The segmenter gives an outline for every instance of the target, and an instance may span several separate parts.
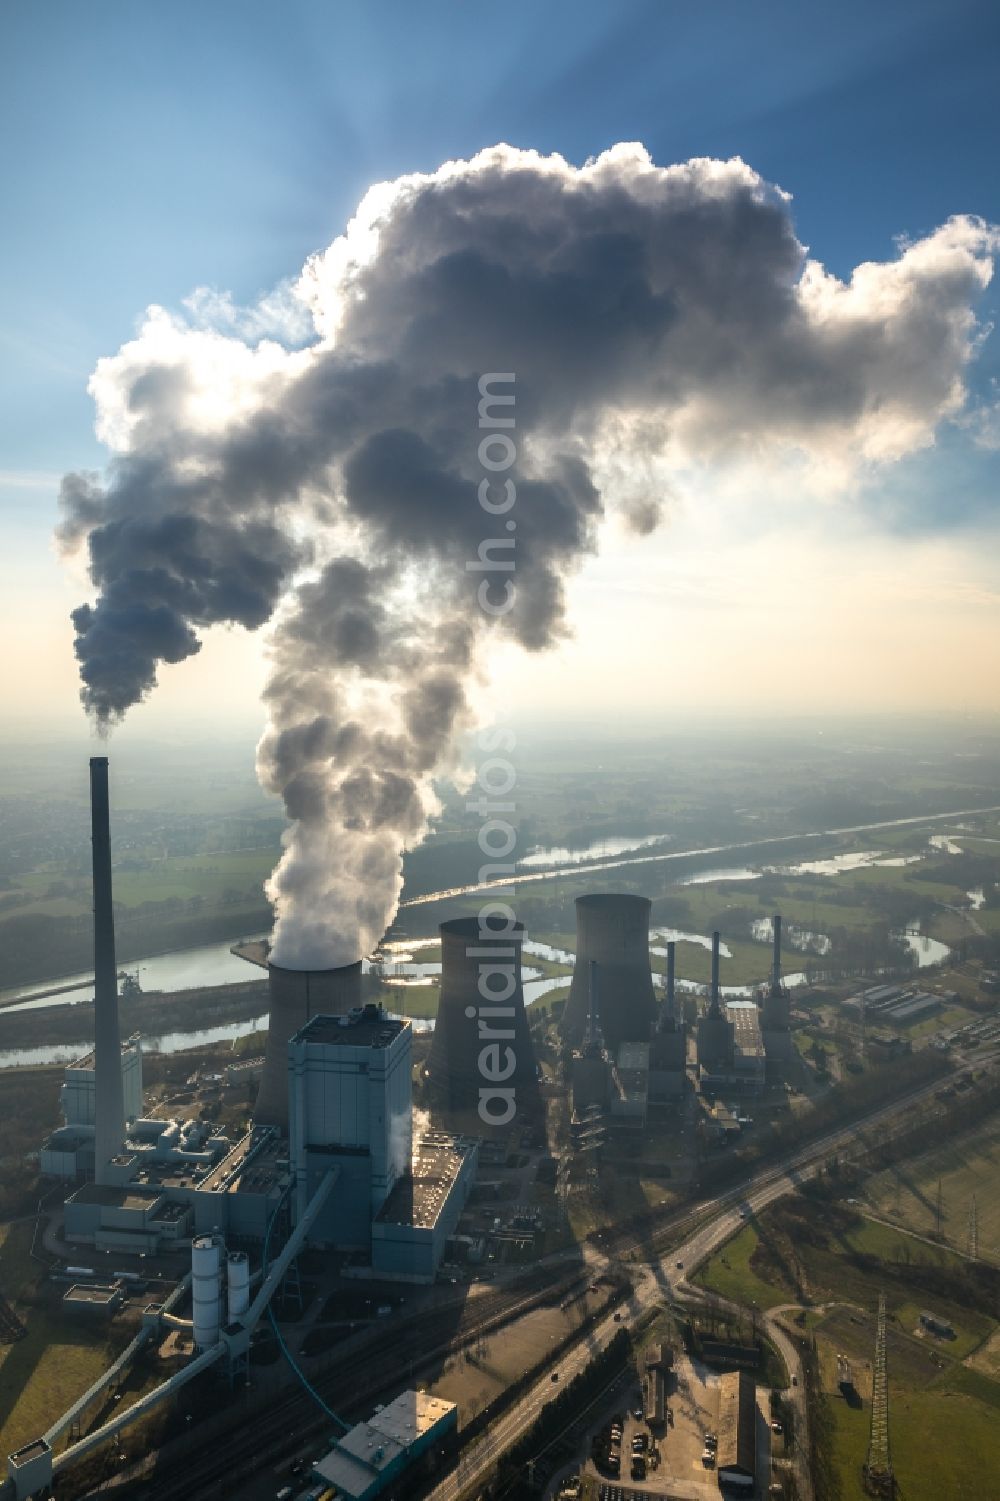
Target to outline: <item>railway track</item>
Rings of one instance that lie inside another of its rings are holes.
[[[233,1412],[223,1431],[183,1438],[163,1446],[163,1461],[170,1469],[159,1475],[152,1470],[115,1488],[122,1501],[217,1501],[239,1493],[238,1484],[288,1459],[320,1437],[331,1434],[331,1421],[297,1383],[260,1413]],[[391,1362],[386,1359],[383,1328],[371,1332],[380,1347],[341,1358],[326,1371],[308,1373],[311,1382],[332,1410],[361,1418],[386,1390],[388,1368],[396,1381],[409,1369],[410,1375],[538,1307],[562,1298],[592,1279],[592,1271],[580,1268],[559,1277],[534,1270],[518,1288],[490,1293],[477,1300],[476,1318],[455,1328],[456,1305],[425,1312],[395,1326]],[[183,1452],[173,1456],[175,1443],[183,1444]],[[252,1423],[252,1448],[245,1442]]]

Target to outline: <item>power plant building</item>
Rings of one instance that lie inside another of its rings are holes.
[[[40,1154],[40,1172],[47,1176],[68,1179],[94,1174],[94,1137],[96,1110],[95,1058],[92,1051],[67,1065],[60,1097],[64,1123],[43,1144]],[[142,1115],[143,1094],[141,1041],[137,1033],[125,1041],[121,1048],[122,1089],[126,1121],[132,1121]]]
[[[623,1042],[648,1042],[656,1014],[649,953],[649,925],[651,902],[645,897],[620,893],[602,893],[576,898],[577,940],[576,962],[562,1024],[563,1033],[570,1042],[578,1045],[586,1031],[590,1006],[590,965],[596,962],[600,975],[597,1019],[606,1046],[614,1057]]]
[[[401,1476],[422,1458],[431,1460],[444,1443],[457,1432],[458,1410],[455,1404],[421,1391],[406,1391],[389,1404],[377,1410],[368,1421],[357,1425],[336,1442],[327,1454],[313,1465],[313,1473],[343,1501],[371,1501],[391,1488],[397,1496],[405,1493],[397,1488]]]
[[[264,1064],[254,1114],[255,1124],[275,1126],[284,1131],[288,1129],[288,1043],[314,1017],[347,1015],[361,1005],[361,964],[359,960],[346,966],[318,971],[289,969],[268,962],[269,986],[269,1025]]]
[[[331,1165],[341,1169],[337,1186],[314,1225],[314,1239],[343,1247],[369,1250],[372,1222],[399,1178],[409,1172],[412,1155],[412,1029],[409,1022],[389,1019],[373,1004],[344,1016],[316,1016],[288,1043],[289,1155],[294,1166],[296,1209],[300,1214]]]
[[[371,1264],[373,1276],[415,1282],[432,1282],[444,1255],[447,1240],[454,1232],[474,1181],[478,1159],[478,1140],[434,1131],[423,1134],[416,1143],[410,1171],[398,1179],[371,1224]]]

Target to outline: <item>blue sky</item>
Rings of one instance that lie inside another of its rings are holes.
[[[617,140],[642,139],[658,162],[737,154],[793,194],[798,234],[835,273],[845,276],[861,259],[891,257],[894,235],[919,236],[958,211],[1000,222],[1000,11],[995,4],[929,0],[841,0],[835,5],[662,0],[657,3],[335,3],[331,0],[171,0],[8,0],[0,13],[0,148],[4,230],[0,246],[0,518],[11,550],[42,593],[53,570],[48,539],[56,512],[50,476],[70,467],[102,465],[86,383],[97,357],[119,348],[150,301],[175,308],[196,284],[218,287],[245,301],[298,270],[307,254],[331,241],[370,182],[438,164],[501,139],[581,161]],[[960,514],[980,517],[993,506],[996,455],[945,443],[932,464],[951,468]],[[879,504],[891,522],[901,484],[922,492],[912,514],[932,528],[949,520],[926,461],[900,468]],[[987,342],[973,377],[981,392],[1000,371],[995,339]],[[979,313],[995,319],[1000,300],[994,283]]]

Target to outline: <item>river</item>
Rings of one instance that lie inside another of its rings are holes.
[[[734,844],[664,852],[582,863],[600,850],[622,855],[662,842],[664,835],[640,839],[610,838],[581,851],[557,849],[531,852],[523,864],[543,855],[549,860],[566,856],[568,862],[517,876],[518,883],[542,881],[668,860],[705,858],[705,870],[686,876],[680,884],[701,884],[714,880],[751,880],[761,873],[748,867],[720,867],[711,863],[721,855],[764,844],[776,844],[798,839],[819,839],[922,824],[1000,810],[998,805],[815,832],[777,836]],[[231,953],[228,941],[138,960],[122,968],[138,976],[143,991],[167,993],[233,983],[252,978],[252,966]],[[91,1000],[93,977],[84,972],[0,991],[0,1002],[14,1002],[3,1009],[18,1011]],[[234,1039],[265,1026],[265,1016],[251,1020],[187,1033],[175,1032],[143,1039],[147,1048],[169,1052]],[[416,937],[391,941],[384,946],[392,960],[390,971],[398,982],[420,984],[440,972],[440,964],[414,962],[413,952],[438,945],[438,937]],[[794,873],[833,874],[865,865],[909,863],[918,857],[884,857],[875,849],[781,867],[767,867]],[[0,1067],[34,1063],[68,1061],[82,1051],[79,1045],[18,1050],[0,1055]],[[918,925],[910,924],[903,936],[921,968],[943,962],[950,952],[945,944],[920,934]],[[454,897],[484,893],[509,883],[491,881],[430,893],[401,903],[404,910]],[[567,977],[529,978],[523,986],[527,1005],[567,983]],[[524,952],[571,966],[575,957],[570,952],[528,940]],[[658,927],[650,935],[661,941],[691,942],[710,948],[709,936]],[[961,852],[948,835],[928,836],[931,846],[942,852]],[[803,946],[823,951],[825,935],[802,933]],[[722,987],[724,995],[749,996],[750,987]],[[79,987],[62,996],[38,995],[59,986]],[[784,977],[789,986],[805,983],[806,975],[797,973]],[[430,1030],[432,1021],[414,1021],[415,1030]],[[679,988],[701,991],[704,987],[681,980]],[[660,957],[664,950],[653,947],[654,956]]]

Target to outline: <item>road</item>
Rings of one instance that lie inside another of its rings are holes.
[[[846,1126],[838,1127],[799,1151],[779,1166],[765,1169],[746,1182],[698,1206],[689,1218],[708,1216],[671,1250],[650,1262],[633,1264],[634,1290],[625,1308],[631,1322],[661,1302],[692,1301],[703,1295],[689,1281],[690,1276],[753,1216],[812,1177],[831,1154],[849,1146],[861,1130],[876,1126],[924,1099],[930,1099],[941,1086],[940,1076]],[[484,1483],[492,1467],[525,1433],[557,1390],[583,1370],[597,1351],[606,1347],[621,1325],[611,1315],[596,1326],[558,1361],[558,1384],[545,1373],[495,1423],[490,1431],[464,1451],[456,1468],[433,1489],[427,1501],[458,1501],[476,1486]],[[801,1359],[794,1344],[772,1315],[763,1315],[767,1333],[779,1351],[794,1382],[784,1395],[795,1413],[795,1465],[801,1501],[812,1501],[813,1491],[808,1469],[808,1416]],[[631,1249],[633,1256],[648,1255],[648,1247],[636,1240]],[[997,1057],[994,1050],[975,1059],[979,1063]]]

